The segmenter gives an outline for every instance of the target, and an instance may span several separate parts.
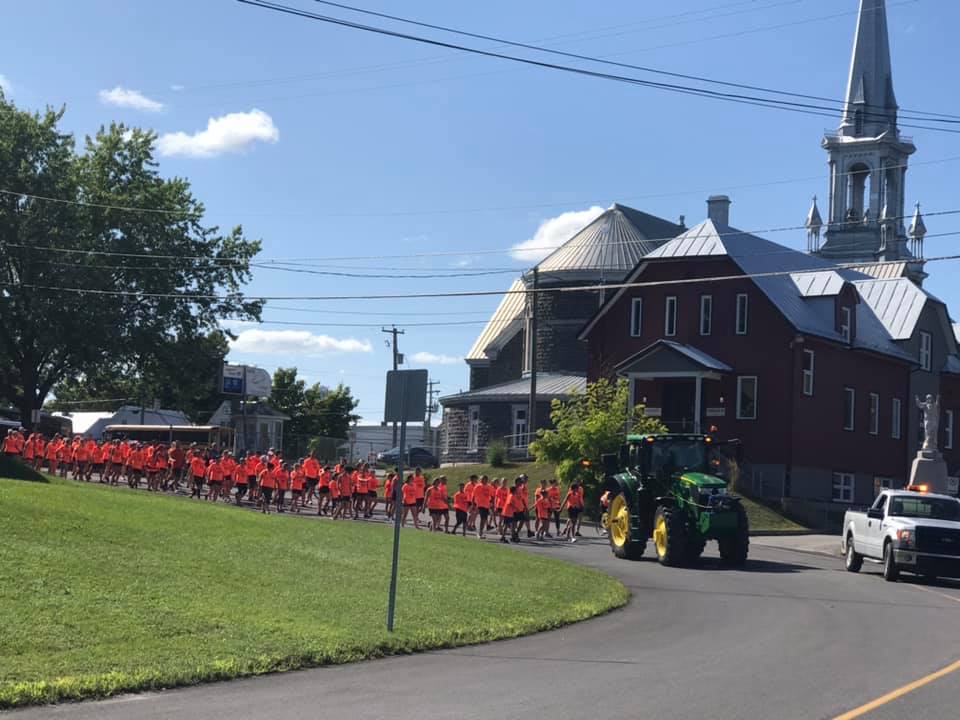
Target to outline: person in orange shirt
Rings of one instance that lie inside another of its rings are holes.
[[[374,470],[367,465],[366,473],[367,477],[367,495],[365,511],[365,517],[372,519],[378,498],[379,481]]]
[[[386,519],[392,519],[396,504],[395,493],[394,472],[389,472],[386,477],[384,485],[384,493],[385,513]]]
[[[84,480],[88,482],[92,481],[93,466],[96,458],[96,451],[98,447],[97,443],[88,434],[84,439],[84,447],[86,448],[87,458],[87,466]]]
[[[4,439],[2,449],[4,454],[8,457],[15,457],[18,455],[17,448],[17,441],[15,436],[15,432],[12,428],[7,430],[7,433]]]
[[[559,538],[561,531],[560,519],[561,503],[561,491],[557,479],[553,477],[550,481],[547,492],[550,502],[550,512],[555,524],[556,532]],[[552,537],[548,531],[547,538]]]
[[[550,510],[550,500],[545,491],[538,496],[535,503],[536,525],[536,539],[544,539],[549,528]]]
[[[569,537],[570,542],[574,544],[579,533],[580,518],[584,505],[583,490],[579,483],[575,482],[571,484],[564,502],[568,515],[568,520],[563,532],[564,536]]]
[[[146,459],[145,453],[142,447],[138,442],[130,446],[130,451],[126,459],[125,468],[128,485],[132,488],[138,488],[145,465]]]
[[[424,476],[420,467],[416,467],[413,477],[413,483],[416,493],[416,512],[419,514],[423,512],[427,483],[426,477]]]
[[[329,501],[329,512],[332,519],[337,519],[340,505],[339,498],[340,488],[337,476],[331,473],[326,473],[328,476],[328,484],[326,488],[326,493],[323,493],[321,487],[321,497],[325,498],[324,505]],[[318,509],[318,515],[322,510]]]
[[[419,522],[418,501],[417,497],[418,491],[414,481],[415,475],[408,475],[406,480],[401,488],[402,505],[401,518],[401,527],[405,526],[407,515],[413,514],[414,528],[419,530]]]
[[[430,529],[433,533],[440,531],[440,522],[442,518],[443,511],[447,509],[447,499],[440,487],[440,478],[435,478],[433,482],[426,492],[425,499],[431,522]]]
[[[74,480],[86,481],[87,477],[89,462],[89,452],[88,447],[78,436],[74,444],[74,463],[73,476]]]
[[[305,496],[302,504],[310,505],[316,493],[316,489],[319,483],[319,479],[321,471],[321,466],[314,453],[311,453],[308,457],[303,460],[301,464],[304,473],[305,487]]]
[[[294,466],[290,476],[290,486],[292,498],[291,503],[291,511],[296,510],[299,514],[303,501],[303,495],[305,483],[305,473],[301,464],[297,462]]]
[[[345,466],[339,474],[339,488],[340,492],[339,513],[341,517],[345,517],[350,514],[353,501],[354,483],[354,469],[349,466]]]
[[[502,530],[503,520],[502,512],[509,493],[505,477],[498,480],[498,484],[494,499],[495,518],[498,531]]]
[[[333,501],[333,495],[331,486],[336,483],[330,482],[333,475],[331,466],[327,465],[320,470],[318,477],[317,489],[318,507],[317,515],[323,515],[332,512],[333,506],[337,503]]]
[[[477,535],[479,539],[485,539],[485,535],[490,515],[490,511],[494,498],[495,491],[489,483],[489,476],[483,475],[473,491],[473,506],[479,521],[477,528]]]
[[[158,443],[152,447],[152,454],[148,460],[148,490],[158,492],[168,469],[168,450],[162,445]]]
[[[273,492],[276,486],[276,479],[274,475],[274,471],[270,468],[267,456],[263,455],[257,468],[261,468],[258,474],[257,481],[260,491],[260,502],[261,512],[269,515]]]
[[[109,449],[109,457],[108,484],[116,486],[119,482],[119,478],[123,468],[124,456],[120,440],[112,440]]]
[[[465,491],[468,501],[470,504],[470,510],[468,514],[468,529],[473,532],[476,529],[475,524],[475,520],[477,514],[473,498],[475,488],[479,483],[477,475],[470,475],[468,481],[465,485]]]
[[[222,464],[218,459],[211,458],[206,468],[205,477],[208,483],[208,490],[205,496],[206,500],[215,502],[219,496],[223,486],[224,473]]]
[[[52,440],[47,444],[45,452],[45,458],[47,462],[48,472],[53,475],[56,475],[60,448],[62,441],[58,433],[56,434]]]
[[[230,451],[224,450],[221,456],[220,461],[224,474],[223,487],[219,497],[225,502],[230,502],[230,496],[240,470],[237,462]]]
[[[192,487],[190,497],[200,499],[207,473],[207,464],[202,454],[198,451],[191,450],[190,456],[188,461]]]
[[[458,528],[463,527],[462,535],[466,538],[468,516],[470,505],[465,492],[465,484],[461,482],[458,486],[458,490],[453,497],[453,506],[455,514],[455,524],[451,534],[456,535]]]
[[[46,445],[43,437],[40,433],[36,433],[34,440],[34,459],[33,466],[35,470],[39,471],[41,470],[45,453],[45,449]]]
[[[65,438],[60,442],[57,454],[57,459],[59,467],[59,477],[66,478],[67,472],[72,466],[73,461],[72,450],[72,446],[69,441],[69,438]]]
[[[290,467],[288,463],[278,462],[277,469],[273,472],[276,479],[276,505],[279,513],[285,512],[285,499],[286,491],[289,489],[291,476],[290,471]]]
[[[365,469],[362,466],[352,473],[353,490],[353,519],[358,519],[360,510],[365,510],[367,500],[368,484],[368,480]]]
[[[22,458],[25,464],[31,467],[34,463],[35,449],[35,438],[36,434],[32,433],[27,438],[22,453]]]
[[[518,490],[516,487],[512,489],[508,488],[503,500],[503,506],[501,510],[501,514],[500,543],[508,543],[506,535],[509,530],[513,542],[518,542],[519,538],[514,522],[514,517],[516,510],[514,502],[514,496]]]

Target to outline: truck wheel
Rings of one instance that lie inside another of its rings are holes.
[[[891,542],[887,541],[884,546],[883,559],[883,576],[886,581],[891,582],[896,582],[899,577],[899,570],[895,564],[894,551]]]
[[[863,556],[855,552],[853,536],[849,536],[846,543],[847,547],[845,558],[845,567],[847,571],[857,573],[861,569],[863,562]]]
[[[630,511],[626,496],[621,492],[612,500],[608,514],[608,535],[611,549],[615,556],[622,559],[637,560],[641,558],[645,548],[645,539],[641,540],[636,539],[632,536]]]
[[[660,506],[655,513],[653,535],[658,561],[665,566],[680,566],[686,557],[686,539],[684,529],[684,521],[682,515],[671,508]]]
[[[736,508],[737,520],[737,528],[733,534],[719,539],[719,548],[722,562],[726,565],[734,567],[743,567],[746,563],[749,550],[749,522],[744,508],[738,504]]]

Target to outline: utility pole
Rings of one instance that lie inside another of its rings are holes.
[[[399,330],[394,324],[391,328],[382,328],[382,332],[387,333],[392,335],[392,348],[393,364],[392,366],[394,371],[398,370],[400,354],[398,350],[398,335],[406,334],[404,330]],[[396,448],[398,440],[398,427],[396,422],[393,422],[392,429],[392,444]]]
[[[435,409],[434,402],[434,396],[439,394],[439,390],[433,388],[440,383],[434,380],[428,380],[427,405],[427,415],[425,429],[427,439],[429,439],[429,446],[434,455],[437,455],[437,449],[434,442],[434,435],[432,427],[432,415]]]
[[[536,420],[537,368],[537,344],[538,322],[538,283],[539,277],[538,270],[535,266],[533,270],[532,292],[527,295],[532,304],[529,344],[530,348],[530,393],[527,417],[527,437],[525,438],[528,456],[530,439],[535,432]]]

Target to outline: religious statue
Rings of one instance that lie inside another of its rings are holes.
[[[923,410],[923,419],[924,437],[923,450],[936,450],[938,445],[938,431],[939,425],[940,403],[939,395],[935,398],[929,393],[923,401],[917,396],[916,401],[917,407]]]

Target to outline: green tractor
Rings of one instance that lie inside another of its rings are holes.
[[[688,565],[698,560],[708,540],[718,540],[722,563],[733,567],[743,566],[747,559],[749,544],[748,518],[739,498],[728,493],[725,471],[739,461],[739,442],[716,443],[710,435],[682,434],[629,435],[618,455],[603,456],[605,479],[603,490],[608,491],[610,500],[605,522],[612,551],[619,558],[635,560],[642,556],[648,539],[652,537],[659,563],[670,566]]]

